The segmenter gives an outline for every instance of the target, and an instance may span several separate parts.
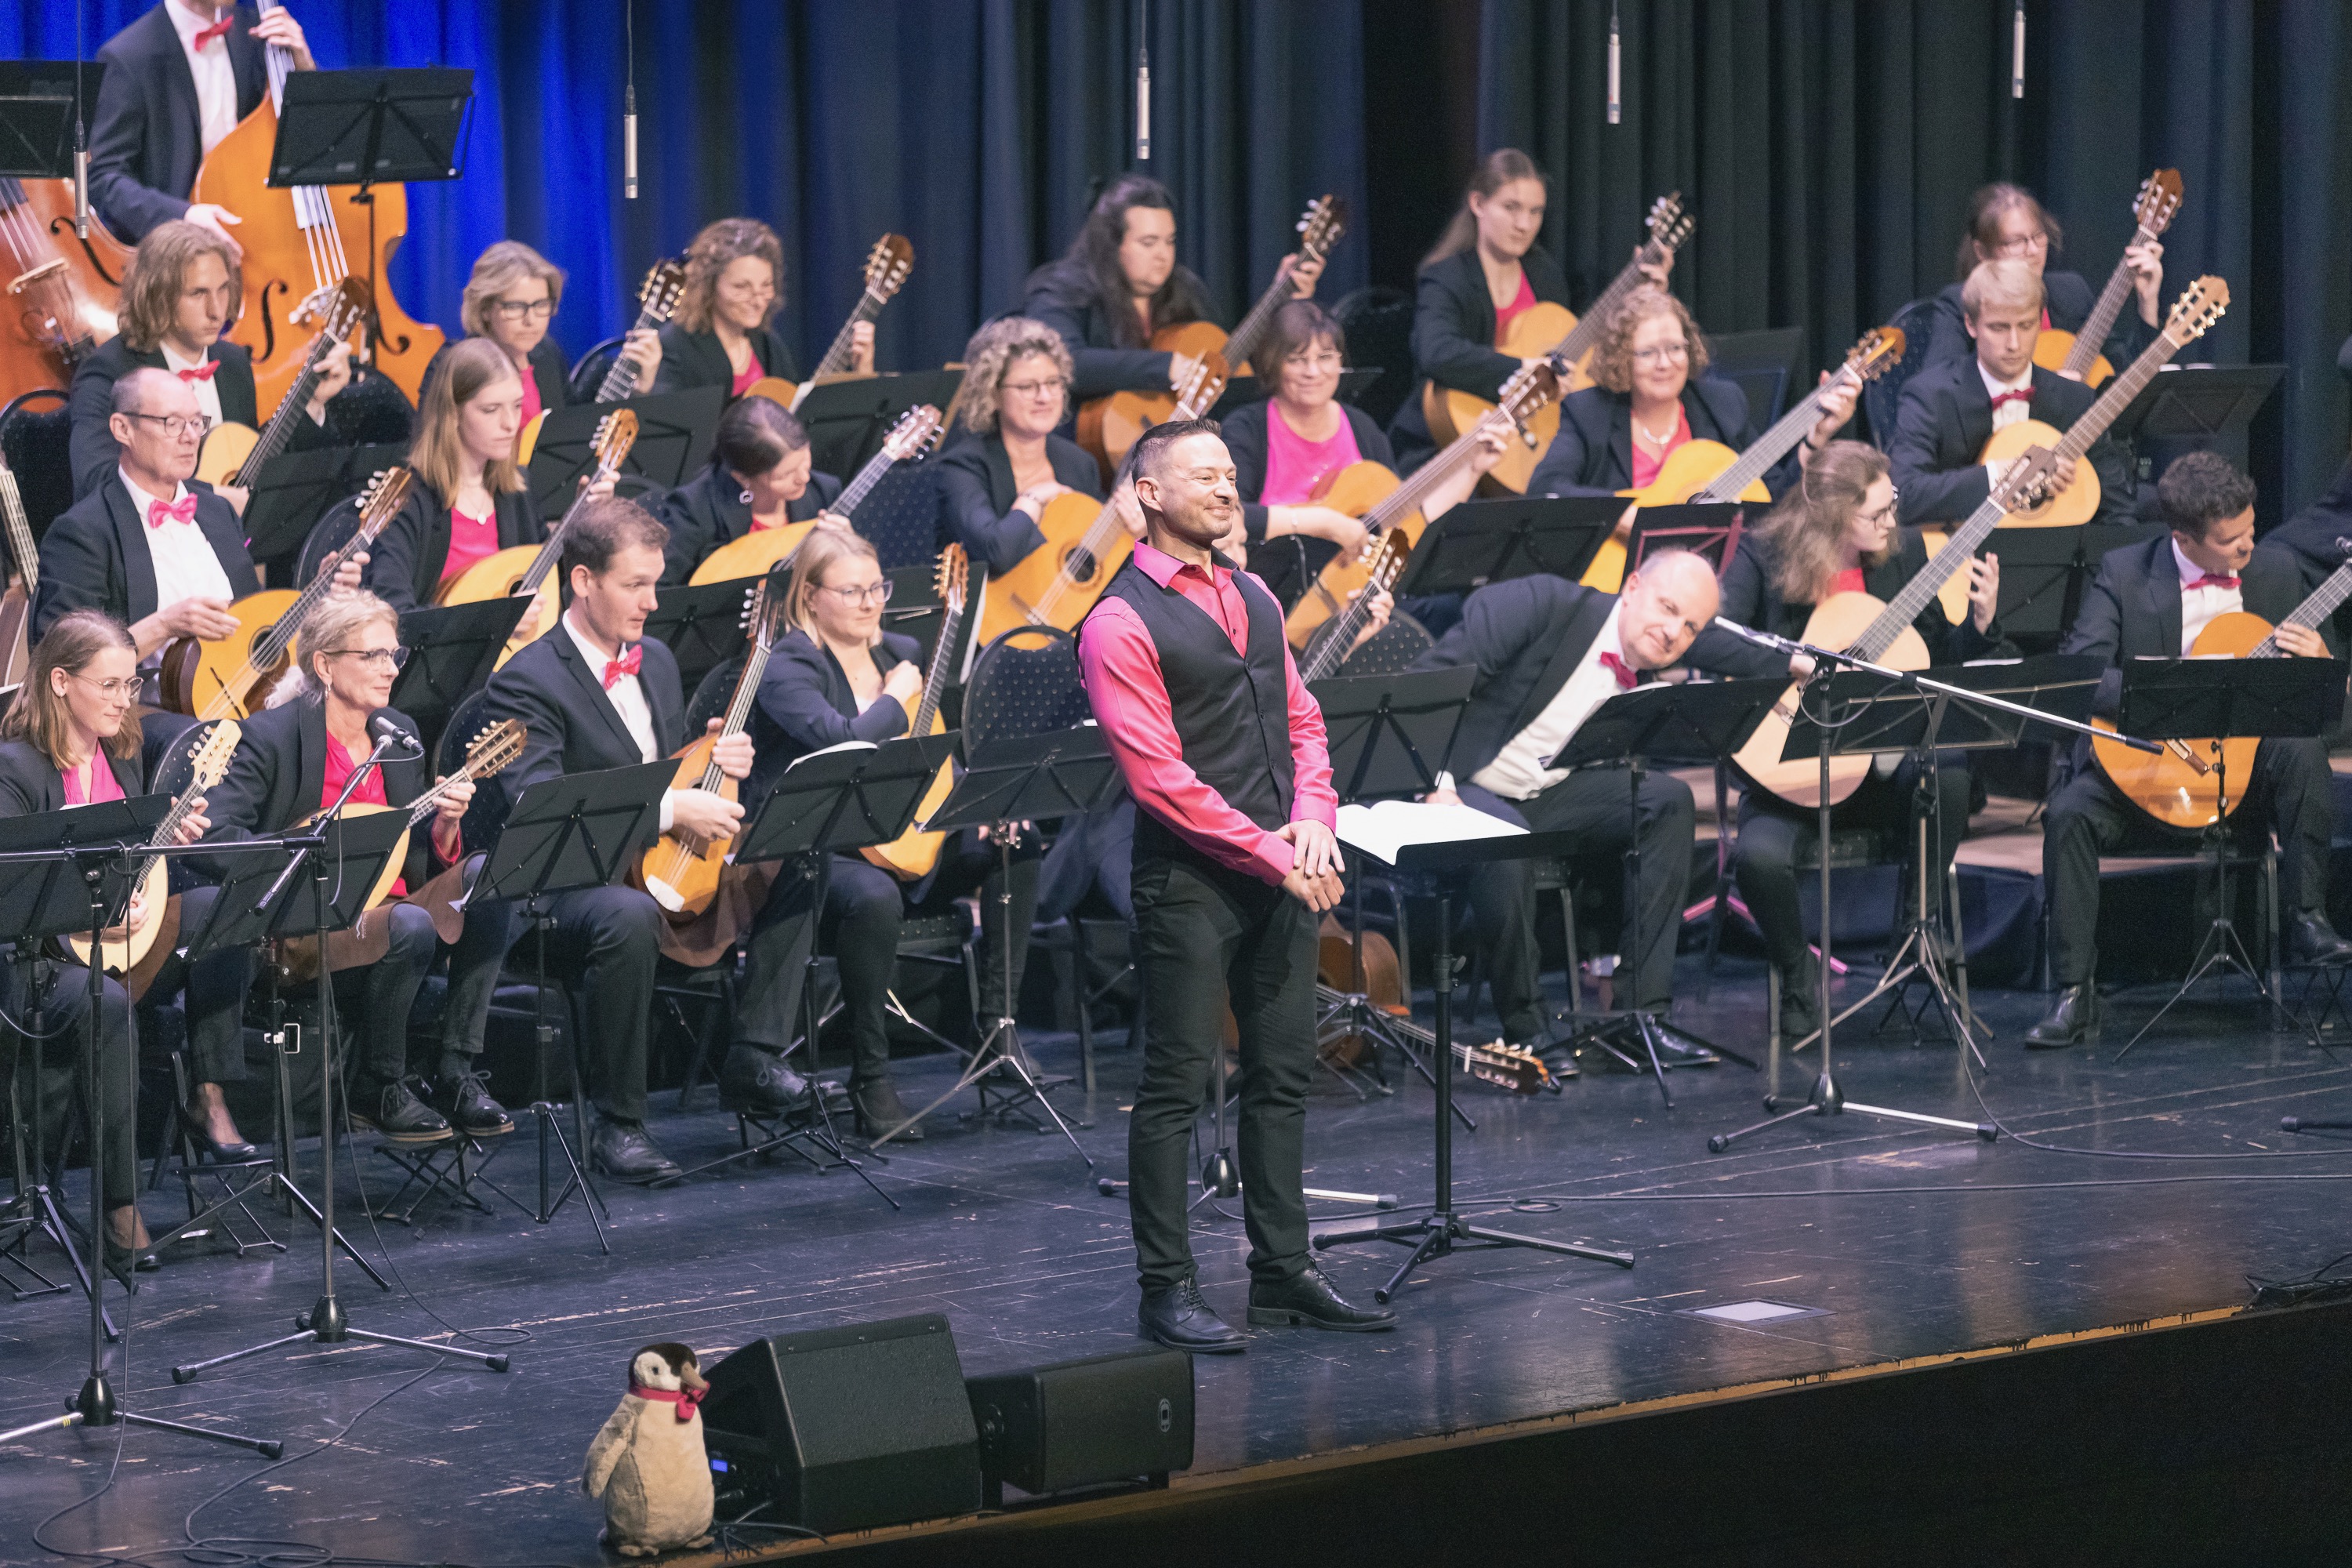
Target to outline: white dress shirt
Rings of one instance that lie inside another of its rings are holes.
[[[660,755],[654,722],[639,676],[622,674],[605,688],[605,694],[638,748],[641,762],[652,763]],[[568,609],[562,616],[562,626],[587,664],[588,670],[602,683],[606,667],[614,657],[595,646],[575,623]],[[674,789],[665,792],[660,811],[660,830],[667,832],[672,825],[675,797],[679,792]]]
[[[159,527],[149,525],[150,508],[160,499],[141,489],[120,467],[117,473],[125,488],[150,552],[158,611],[189,597],[204,596],[227,602],[235,596],[225,569],[208,539],[195,521],[167,521]],[[141,662],[147,676],[142,700],[154,699],[153,673],[160,665],[164,648],[160,647]],[[169,500],[175,505],[190,494],[184,483],[176,485]]]
[[[237,124],[237,89],[226,35],[214,38],[198,50],[194,42],[197,34],[216,19],[193,8],[184,0],[170,0],[165,8],[178,36],[194,81],[199,109],[202,150],[208,154]]]
[[[194,395],[200,410],[215,428],[224,422],[224,416],[215,373],[210,377],[184,378]],[[193,359],[183,356],[167,339],[160,346],[166,371],[175,375],[184,371],[199,367],[209,362],[207,355]]]
[[[2186,658],[2199,635],[2213,619],[2223,614],[2238,612],[2242,608],[2242,586],[2191,586],[2209,574],[2185,555],[2176,539],[2170,541],[2172,554],[2180,575],[2182,616],[2180,653]]]
[[[1997,398],[2005,392],[2022,390],[2029,394],[2029,397],[2002,404],[1996,402],[1992,409],[1992,428],[1995,432],[2030,418],[2032,368],[2030,364],[2022,375],[2013,382],[2006,383],[1996,380],[1979,359],[1976,367],[1990,397]],[[1998,484],[2001,468],[2006,465],[2001,462],[1989,462],[1984,465],[1990,483]]]
[[[1622,690],[1616,673],[1601,663],[1602,654],[1622,657],[1618,620],[1621,606],[1612,606],[1600,631],[1558,693],[1528,724],[1506,742],[1495,759],[1473,776],[1471,781],[1503,799],[1526,800],[1569,777],[1568,772],[1547,765],[1600,705]]]

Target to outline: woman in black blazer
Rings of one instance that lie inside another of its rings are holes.
[[[2047,259],[2063,248],[2063,230],[2032,194],[2021,187],[2006,182],[1988,184],[1975,193],[1956,258],[1956,280],[1936,295],[1932,333],[1921,368],[1948,361],[1975,358],[1961,292],[1969,276],[1982,261],[2004,258],[2022,259],[2041,277],[2044,289],[2044,329],[2079,333],[2095,302],[2095,291],[2079,272],[2046,269]],[[2118,374],[2154,340],[2160,319],[2163,245],[2135,238],[2123,254],[2132,270],[2137,309],[2121,313],[2100,350]]]
[[[795,361],[771,324],[782,300],[783,265],[780,239],[767,225],[750,218],[728,218],[709,224],[696,237],[687,253],[687,279],[673,320],[659,333],[663,357],[654,391],[666,393],[717,384],[737,397],[760,379],[774,377],[794,382],[801,380]],[[859,323],[857,370],[873,370],[872,323]]]
[[[719,419],[712,459],[705,469],[654,503],[652,509],[669,531],[661,582],[665,587],[686,584],[710,553],[756,530],[822,519],[843,488],[837,477],[813,471],[813,449],[802,423],[782,405],[764,396],[746,396],[730,404]]]
[[[1859,592],[1889,602],[1927,564],[1927,553],[1916,531],[1896,528],[1895,491],[1884,455],[1863,442],[1832,441],[1806,465],[1801,482],[1741,543],[1723,574],[1719,616],[1783,637],[1801,637],[1814,608],[1835,594]],[[1736,857],[1739,888],[1781,979],[1780,1031],[1792,1043],[1818,1029],[1818,975],[1803,928],[1794,860],[1816,830],[1817,814],[1752,788],[1742,792]],[[1934,664],[1952,664],[1999,654],[2003,641],[1997,621],[1998,559],[1989,556],[1969,564],[1969,617],[1956,627],[1932,597],[1912,622]],[[1907,761],[1890,776],[1874,772],[1832,814],[1834,826],[1895,826],[1908,820],[1915,773]],[[1710,626],[1696,639],[1685,663],[1727,676],[1774,678],[1792,673],[1790,660]],[[1933,858],[1937,889],[1968,827],[1972,781],[1962,754],[1953,752],[1937,769],[1939,855]]]
[[[522,422],[527,426],[543,412],[572,405],[568,366],[562,350],[549,335],[552,317],[559,307],[566,274],[521,241],[505,240],[491,244],[476,261],[461,298],[461,321],[468,338],[489,339],[504,349],[523,378]],[[635,328],[626,334],[619,356],[635,363],[637,387],[649,390],[656,382],[662,349],[654,331]],[[443,344],[427,365],[420,391],[420,402],[445,369],[454,342]]]
[[[940,494],[940,541],[961,543],[974,564],[996,574],[1009,571],[1046,542],[1037,527],[1046,506],[1066,492],[1100,498],[1099,466],[1082,447],[1055,433],[1066,417],[1075,363],[1060,335],[1044,321],[1014,315],[991,323],[971,338],[965,352],[965,390],[959,416],[968,434],[940,455],[938,471]]]

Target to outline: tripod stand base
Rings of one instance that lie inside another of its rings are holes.
[[[1771,1115],[1765,1121],[1708,1140],[1709,1152],[1720,1153],[1737,1141],[1806,1116],[1836,1116],[1848,1113],[1973,1134],[1987,1143],[1998,1141],[2000,1129],[1993,1125],[1848,1101],[1829,1073],[1818,1077],[1804,1104],[1794,1110]],[[1763,1103],[1768,1112],[1778,1111],[1778,1097],[1768,1097]]]
[[[1091,1170],[1096,1163],[1076,1139],[1071,1126],[1048,1099],[1050,1090],[1072,1081],[1065,1077],[1055,1081],[1032,1073],[1025,1064],[1012,1019],[997,1019],[953,1086],[902,1122],[872,1139],[869,1146],[877,1149],[967,1089],[973,1089],[980,1094],[982,1113],[1000,1116],[1031,1102],[1043,1110]],[[999,1098],[992,1103],[989,1079],[1008,1072],[1017,1082],[1018,1088],[994,1089]]]
[[[1385,1306],[1412,1270],[1427,1260],[1465,1251],[1517,1247],[1609,1263],[1625,1269],[1635,1266],[1633,1254],[1559,1242],[1475,1226],[1457,1214],[1440,1209],[1421,1219],[1315,1235],[1311,1242],[1315,1249],[1381,1240],[1412,1248],[1407,1259],[1374,1294],[1375,1300]]]
[[[45,1431],[83,1426],[102,1427],[121,1425],[137,1426],[249,1449],[274,1460],[282,1456],[282,1444],[276,1440],[253,1438],[124,1411],[117,1405],[110,1384],[103,1373],[93,1373],[68,1405],[66,1414],[0,1434],[0,1445]]]
[[[1667,1069],[1713,1066],[1727,1058],[1753,1071],[1760,1070],[1754,1059],[1689,1032],[1652,1012],[1635,1010],[1598,1016],[1585,1015],[1587,1020],[1566,1040],[1550,1048],[1559,1051],[1576,1051],[1588,1045],[1595,1046],[1629,1069],[1654,1077],[1668,1108],[1674,1105],[1664,1075]]]
[[[190,1384],[205,1371],[275,1350],[305,1343],[341,1343],[353,1341],[402,1347],[474,1361],[494,1373],[507,1373],[510,1363],[507,1355],[383,1334],[352,1327],[339,1300],[331,1295],[321,1298],[308,1313],[295,1320],[298,1332],[205,1361],[173,1367],[171,1374],[175,1384]]]

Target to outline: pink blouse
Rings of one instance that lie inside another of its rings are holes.
[[[499,549],[495,508],[490,515],[478,519],[467,516],[453,507],[450,511],[451,536],[440,580],[445,584]]]
[[[1264,505],[1290,505],[1309,502],[1318,485],[1328,476],[1360,459],[1360,451],[1344,410],[1335,435],[1322,441],[1308,441],[1291,426],[1277,402],[1267,403],[1267,454],[1265,479],[1256,500]]]
[[[93,754],[89,766],[91,786],[89,794],[85,797],[81,782],[75,771],[60,769],[66,806],[78,806],[125,799],[120,782],[102,750]]]

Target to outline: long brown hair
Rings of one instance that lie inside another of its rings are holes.
[[[520,372],[506,349],[487,336],[467,338],[448,345],[444,373],[427,383],[407,466],[445,501],[454,499],[464,479],[465,455],[458,425],[458,407],[504,378],[520,378]],[[486,464],[481,478],[492,494],[524,490],[527,484],[511,451]]]
[[[29,668],[4,717],[0,715],[0,739],[27,742],[60,769],[73,721],[64,699],[54,690],[50,672],[60,669],[75,677],[87,670],[99,654],[112,647],[137,653],[134,640],[121,624],[96,609],[80,609],[62,615],[31,650]],[[119,759],[138,757],[143,743],[135,704],[121,728],[102,742],[103,750]]]
[[[1776,589],[1785,603],[1819,604],[1837,574],[1845,531],[1872,485],[1890,472],[1886,457],[1874,447],[1855,440],[1832,440],[1805,463],[1801,485],[1782,497],[1756,531],[1772,557]],[[1892,557],[1898,546],[1893,539],[1885,552],[1863,557],[1864,567],[1875,567]]]
[[[772,227],[753,218],[735,217],[717,220],[704,227],[692,241],[686,254],[687,277],[673,317],[680,327],[689,332],[711,331],[718,278],[733,260],[747,256],[757,256],[771,264],[774,289],[762,326],[772,320],[784,300],[784,268],[781,241]]]
[[[785,622],[823,646],[810,605],[814,592],[823,585],[827,570],[839,560],[861,557],[879,563],[875,546],[862,536],[835,527],[812,529],[798,548],[793,567],[785,606]]]
[[[1695,382],[1711,363],[1706,342],[1688,308],[1679,298],[1651,284],[1632,289],[1604,324],[1589,363],[1588,372],[1595,384],[1612,393],[1628,394],[1633,388],[1633,341],[1641,325],[1654,316],[1671,316],[1678,322],[1687,349],[1686,375]]]
[[[1469,195],[1489,198],[1506,185],[1518,179],[1536,179],[1549,194],[1549,179],[1529,155],[1515,147],[1496,149],[1481,159],[1467,180],[1463,202],[1421,264],[1423,270],[1476,244],[1476,219],[1469,205]]]
[[[1039,270],[1078,273],[1103,312],[1118,348],[1145,348],[1151,333],[1167,326],[1207,318],[1210,309],[1200,282],[1181,262],[1147,302],[1150,325],[1148,331],[1133,306],[1133,295],[1118,256],[1124,240],[1126,215],[1133,208],[1174,211],[1172,197],[1163,184],[1145,174],[1128,173],[1116,179],[1098,195],[1063,259]]]
[[[226,321],[234,323],[242,297],[241,271],[236,253],[217,236],[192,223],[173,219],[156,226],[141,240],[123,274],[118,309],[118,327],[127,347],[142,353],[154,352],[175,325],[178,301],[192,263],[205,255],[217,256],[226,269],[234,300]]]
[[[1998,181],[1980,187],[1971,197],[1964,230],[1955,257],[1955,280],[1965,283],[1979,262],[1999,258],[2000,224],[2007,211],[2021,207],[2029,212],[2048,238],[2047,254],[2054,256],[2063,248],[2063,229],[2032,194],[2019,184]]]

